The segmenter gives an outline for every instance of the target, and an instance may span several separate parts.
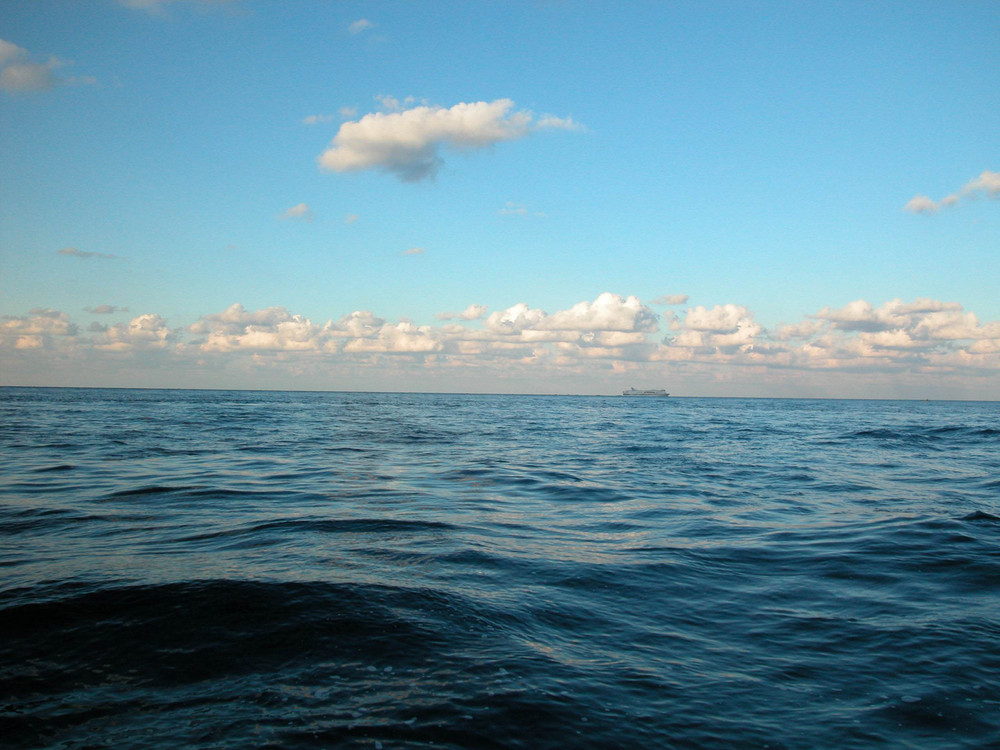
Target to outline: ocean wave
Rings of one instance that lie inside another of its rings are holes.
[[[672,399],[659,406],[609,398],[202,392],[0,390],[0,525],[0,736],[5,747],[401,747],[700,747],[978,748],[1000,745],[997,593],[1000,575],[995,405]]]

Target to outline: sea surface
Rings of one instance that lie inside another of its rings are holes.
[[[859,401],[2,388],[0,392],[0,746],[19,748],[1000,748],[1000,403]]]

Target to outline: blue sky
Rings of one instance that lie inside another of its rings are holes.
[[[994,2],[342,2],[94,1],[9,3],[0,24],[0,384],[39,384],[613,393],[632,384],[666,388],[678,394],[1000,398],[1000,173],[1000,5]]]

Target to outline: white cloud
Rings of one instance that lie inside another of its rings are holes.
[[[535,127],[540,130],[549,129],[574,130],[586,130],[583,126],[575,121],[570,117],[562,118],[551,115],[544,115],[538,119]]]
[[[915,196],[905,205],[903,210],[913,213],[922,214],[934,214],[945,208],[957,204],[961,198],[983,195],[993,198],[1000,198],[1000,173],[986,170],[977,177],[971,180],[957,193],[951,194],[937,202],[925,195],[919,194]]]
[[[741,322],[747,318],[748,314],[746,307],[729,304],[724,305],[717,305],[710,309],[700,306],[687,310],[684,326],[687,330],[702,331],[713,333],[731,333],[737,330]]]
[[[485,316],[488,309],[486,305],[477,304],[473,304],[468,306],[465,310],[459,313],[453,312],[447,312],[439,313],[436,317],[442,320],[450,320],[459,319],[469,321],[479,319]]]
[[[776,339],[780,341],[808,339],[816,335],[825,329],[827,325],[824,321],[818,320],[807,320],[800,323],[780,326],[775,333]]]
[[[341,338],[350,337],[372,337],[386,324],[385,320],[368,311],[355,311],[343,317],[335,324],[328,324],[327,328],[332,336]]]
[[[355,117],[357,114],[357,108],[350,106],[342,106],[338,111],[339,116],[343,119],[349,119]]]
[[[424,248],[418,247],[412,247],[402,252],[403,255],[417,255],[425,253]]]
[[[221,331],[228,333],[234,333],[242,330],[248,326],[272,326],[291,319],[291,316],[284,307],[272,307],[248,313],[242,305],[237,303],[232,305],[222,312],[205,316],[197,323],[193,324],[189,329],[193,333],[200,334]]]
[[[908,305],[897,299],[883,304],[878,308],[874,308],[869,302],[860,299],[849,303],[841,309],[823,308],[813,317],[831,322],[838,329],[850,331],[864,331],[869,332],[889,330],[908,326],[914,317],[929,313],[960,310],[961,306],[956,303],[949,303],[919,298]]]
[[[25,61],[6,64],[0,71],[0,89],[12,93],[39,91],[45,91],[53,88],[61,82],[53,72],[56,66],[50,63],[41,63]]]
[[[91,76],[58,76],[55,71],[73,63],[50,56],[46,61],[33,60],[27,50],[13,43],[0,39],[0,89],[12,94],[45,91],[64,84],[94,84],[97,80]]]
[[[157,314],[144,314],[133,318],[130,322],[109,326],[106,331],[94,340],[94,347],[99,350],[109,351],[166,350],[177,338],[176,334],[169,329],[164,318]]]
[[[913,213],[924,214],[935,213],[940,210],[940,205],[927,196],[919,194],[908,201],[903,210]]]
[[[968,183],[963,189],[963,193],[968,194],[982,192],[994,198],[1000,197],[1000,172],[987,171],[982,172],[978,177]]]
[[[321,329],[313,325],[310,320],[300,315],[292,315],[284,307],[273,307],[248,313],[242,305],[234,304],[222,312],[206,316],[188,328],[189,332],[199,335],[207,334],[207,338],[196,343],[204,352],[262,351],[310,351],[318,348],[317,337]]]
[[[121,256],[113,254],[104,253],[89,251],[82,251],[75,247],[67,247],[58,251],[57,254],[86,259],[96,258],[103,259],[121,259]]]
[[[66,313],[48,308],[34,308],[24,317],[6,316],[0,320],[0,348],[9,348],[21,350],[50,349],[57,346],[57,340],[76,336],[79,330]]]
[[[557,312],[541,321],[537,327],[544,330],[599,331],[621,331],[654,332],[658,330],[657,315],[648,308],[635,296],[624,298],[614,294],[605,292],[592,302],[579,302],[567,310]]]
[[[163,317],[149,312],[117,325],[96,324],[83,331],[62,311],[36,307],[23,316],[0,318],[0,355],[5,363],[34,361],[38,372],[48,372],[57,361],[97,361],[113,352],[116,358],[107,360],[111,372],[125,353],[134,361],[187,363],[199,372],[243,362],[255,372],[293,373],[311,368],[319,374],[339,369],[364,384],[397,366],[427,378],[424,387],[430,387],[448,372],[466,372],[464,383],[496,383],[517,373],[536,382],[564,383],[602,373],[611,378],[634,372],[660,382],[687,376],[689,383],[708,383],[717,378],[742,378],[744,382],[827,383],[837,387],[849,377],[881,379],[891,385],[921,375],[952,383],[966,379],[977,384],[981,397],[1000,397],[1000,320],[983,323],[957,303],[930,299],[892,300],[877,306],[860,299],[839,308],[827,307],[797,323],[769,331],[755,321],[746,307],[733,304],[693,307],[672,323],[669,337],[657,342],[658,317],[637,298],[606,293],[550,313],[521,302],[487,315],[485,305],[473,304],[460,313],[442,313],[438,325],[423,325],[403,319],[394,322],[362,309],[322,324],[278,306],[250,311],[237,303],[184,329],[171,329]]]
[[[103,304],[95,307],[88,307],[84,308],[86,312],[99,315],[112,314],[120,311],[124,312],[128,309],[108,304]]]
[[[349,225],[355,223],[360,218],[358,214],[352,214],[347,214],[344,219],[345,223]]]
[[[746,307],[731,304],[710,307],[698,306],[687,310],[684,320],[671,327],[679,332],[676,336],[665,339],[664,343],[671,347],[696,350],[702,354],[719,353],[730,354],[736,351],[750,352],[756,346],[759,338],[766,334],[762,326],[755,322]]]
[[[440,147],[447,146],[462,150],[480,149],[500,142],[522,138],[539,129],[542,121],[536,121],[530,112],[514,109],[514,103],[508,99],[499,99],[492,102],[483,101],[457,104],[449,108],[422,105],[400,111],[370,113],[358,120],[343,123],[330,145],[318,158],[320,166],[326,170],[342,172],[376,169],[391,173],[405,181],[417,181],[434,176],[441,166]],[[545,127],[575,127],[572,121],[545,117]],[[390,110],[399,107],[398,102],[391,97],[382,97],[383,106]]]
[[[437,332],[429,326],[416,326],[406,320],[396,324],[384,324],[374,338],[356,338],[346,343],[343,348],[344,352],[395,353],[425,353],[438,351],[443,347]]]
[[[306,203],[301,203],[287,209],[278,217],[283,220],[296,220],[310,222],[315,219],[315,214]]]
[[[484,317],[488,309],[486,305],[478,304],[471,304],[463,312],[459,314],[460,318],[467,321],[478,319]]]
[[[391,95],[379,94],[374,97],[375,101],[379,102],[381,109],[385,112],[397,112],[403,109],[412,107],[419,104],[425,106],[429,105],[429,102],[425,100],[419,100],[413,96],[407,96],[402,101]]]
[[[348,30],[353,36],[372,28],[376,25],[367,19],[362,18],[355,21],[348,26]]]
[[[486,326],[490,331],[504,335],[516,335],[527,329],[532,329],[546,317],[546,313],[539,309],[533,309],[524,303],[518,303],[506,309],[492,313],[486,320]]]
[[[318,114],[316,115],[311,115],[306,117],[302,120],[302,124],[309,125],[314,125],[329,122],[335,119],[333,115],[325,114]]]

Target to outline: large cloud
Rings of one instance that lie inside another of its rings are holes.
[[[840,330],[876,332],[906,327],[911,323],[914,317],[928,313],[961,310],[959,303],[949,303],[919,298],[911,303],[903,303],[900,299],[892,300],[875,309],[869,302],[860,299],[849,303],[842,308],[836,309],[826,307],[819,311],[814,317],[818,319],[828,321]]]
[[[670,346],[689,348],[706,352],[743,350],[748,351],[752,349],[758,336],[763,332],[763,328],[755,322],[746,307],[730,304],[708,307],[698,306],[688,310],[683,322],[679,327],[681,331],[678,335],[666,341]]]
[[[539,129],[576,127],[572,120],[552,117],[535,118],[531,112],[514,109],[514,102],[509,99],[500,99],[490,102],[483,101],[457,104],[449,108],[437,106],[417,106],[401,111],[370,113],[358,120],[343,123],[330,145],[319,157],[321,168],[341,172],[377,169],[391,173],[405,181],[418,181],[435,175],[442,162],[438,152],[443,145],[463,150],[478,149],[501,142],[521,138]]]
[[[45,308],[34,308],[25,316],[6,316],[0,320],[0,348],[31,349],[52,348],[56,343],[55,339],[77,336],[79,330],[78,326],[72,322],[66,312]]]
[[[557,312],[540,322],[539,328],[547,330],[600,331],[652,332],[657,330],[657,316],[634,296],[625,298],[609,293],[603,293],[593,302],[579,302],[567,310]]]
[[[197,335],[207,334],[207,338],[193,342],[204,352],[258,351],[310,351],[318,348],[318,335],[321,329],[302,316],[290,314],[284,307],[273,307],[248,313],[242,305],[234,304],[222,312],[205,316],[198,322],[189,327],[190,332]]]
[[[159,315],[146,313],[133,318],[130,322],[110,326],[94,340],[94,347],[100,350],[124,352],[142,350],[165,350],[177,341],[177,334],[168,327],[165,319]]]

